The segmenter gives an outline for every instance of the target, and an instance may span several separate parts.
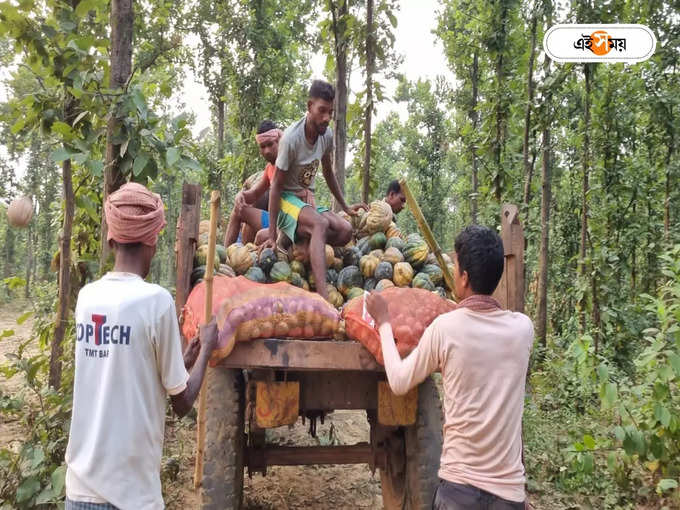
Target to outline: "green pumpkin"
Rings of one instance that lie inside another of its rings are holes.
[[[373,250],[380,249],[384,249],[387,241],[385,234],[381,232],[377,232],[370,237],[369,242],[370,248]]]
[[[380,280],[377,284],[375,288],[376,291],[381,291],[387,288],[394,287],[394,283],[390,280],[384,279],[385,280]]]
[[[388,262],[380,262],[377,266],[374,273],[374,278],[379,281],[384,279],[391,280],[393,277],[393,266]]]
[[[332,269],[328,269],[326,275],[326,279],[327,283],[329,283],[333,285],[336,285],[338,276],[338,272],[334,269],[330,268]]]
[[[361,254],[361,255],[365,255],[369,253],[372,249],[370,245],[370,237],[366,236],[367,237],[364,237],[358,241],[356,246],[359,250]]]
[[[444,287],[436,287],[435,290],[436,293],[441,297],[445,299],[447,299],[446,289],[445,291]]]
[[[364,255],[360,260],[360,266],[361,272],[364,278],[368,278],[373,277],[377,266],[380,263],[379,258],[372,255]]]
[[[262,250],[259,257],[259,266],[265,273],[269,273],[274,264],[277,262],[277,257],[274,249],[267,248]]]
[[[190,283],[192,286],[196,284],[199,280],[203,279],[205,274],[206,268],[206,266],[202,265],[204,266],[198,266],[195,268],[193,270],[190,277]]]
[[[270,273],[270,277],[273,282],[282,282],[280,281],[290,282],[292,277],[292,271],[290,266],[287,262],[277,261],[272,267]]]
[[[301,288],[303,288],[303,280],[299,273],[295,272],[292,272],[291,277],[290,283],[295,286]]]
[[[336,289],[332,289],[334,290],[329,290],[328,301],[336,308],[341,308],[344,303],[344,299],[341,293]]]
[[[365,280],[364,285],[364,290],[369,292],[374,290],[378,282],[379,281],[374,278],[369,278]]]
[[[413,278],[412,283],[412,287],[417,288],[433,291],[436,289],[430,278],[428,274],[420,272]]]
[[[406,238],[406,240],[405,240],[407,244],[410,242],[422,241],[422,238],[420,234],[418,233],[410,233]]]
[[[385,250],[392,248],[395,248],[401,252],[403,252],[404,248],[405,248],[406,244],[401,238],[397,237],[393,237],[389,239],[388,239],[385,246]]]
[[[438,265],[432,264],[426,264],[421,270],[422,273],[428,274],[432,282],[435,286],[441,284],[443,280],[443,273],[441,269]]]
[[[251,266],[248,270],[245,275],[245,277],[252,281],[259,283],[266,283],[266,277],[264,272],[261,268],[256,266]]]
[[[414,267],[420,267],[426,262],[429,251],[428,250],[427,244],[422,238],[409,236],[411,240],[407,240],[406,246],[403,252],[406,261],[410,263]]]
[[[216,252],[219,257],[221,265],[222,264],[226,263],[228,258],[226,249],[223,245],[219,244],[216,244]]]
[[[208,245],[201,245],[197,250],[194,259],[194,266],[203,266],[207,265],[207,258],[209,249]],[[219,255],[216,250],[214,258],[214,267],[219,267],[221,260]]]
[[[303,278],[307,277],[307,272],[305,266],[302,262],[297,260],[293,260],[290,264],[291,270],[292,272],[297,273]]]
[[[346,296],[347,300],[348,301],[357,297],[363,296],[364,292],[363,288],[357,287],[352,287],[348,292]]]
[[[343,258],[343,263],[345,267],[350,266],[359,266],[361,257],[362,255],[361,251],[358,247],[354,246],[345,251]]]
[[[353,287],[363,288],[363,276],[358,266],[349,266],[342,269],[338,275],[337,284],[338,290],[346,297],[349,290]]]

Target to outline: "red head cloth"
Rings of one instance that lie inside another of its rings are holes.
[[[266,141],[272,140],[273,141],[279,141],[283,135],[283,131],[279,129],[275,128],[259,134],[255,134],[256,141],[258,145]]]
[[[107,241],[113,240],[119,243],[142,243],[149,246],[156,246],[158,234],[166,224],[163,204],[159,195],[150,191],[143,185],[136,183],[127,183],[107,198],[105,205],[105,214],[108,227]]]

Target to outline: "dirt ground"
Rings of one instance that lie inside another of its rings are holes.
[[[376,471],[374,476],[366,465],[349,465],[345,466],[275,466],[268,469],[266,477],[255,473],[250,479],[246,473],[244,483],[244,510],[267,510],[321,508],[340,509],[382,508],[379,475]],[[324,425],[317,421],[317,438],[312,438],[308,433],[308,421],[305,427],[300,419],[293,427],[284,427],[268,430],[267,443],[290,446],[310,446],[322,444],[351,444],[368,441],[369,428],[364,411],[337,411],[326,417]],[[164,458],[164,477],[168,476],[169,458],[181,462],[181,469],[174,484],[165,483],[165,499],[168,510],[177,510],[197,507],[198,498],[192,487],[195,435],[195,424],[189,417],[181,421],[168,422],[166,429],[166,454]]]
[[[17,324],[16,319],[26,311],[30,309],[30,304],[22,298],[0,306],[0,334],[6,330],[14,330],[14,335],[0,339],[0,364],[7,361],[6,354],[15,352],[20,344],[30,338],[33,324],[32,318],[28,318],[22,325]],[[19,423],[15,420],[10,420],[0,413],[0,444],[16,447],[20,444],[22,433]],[[0,375],[0,394],[16,395],[22,388],[22,381],[21,376],[17,375],[8,380]],[[26,348],[28,353],[35,353],[38,349],[37,345],[31,344]],[[31,394],[26,396],[31,399]]]

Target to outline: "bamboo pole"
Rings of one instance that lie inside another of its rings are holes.
[[[400,185],[401,189],[405,196],[407,204],[417,223],[430,249],[436,257],[442,270],[445,282],[450,291],[454,291],[453,277],[449,271],[439,246],[418,204],[412,194],[405,179],[400,179]]]
[[[217,223],[219,214],[220,200],[220,192],[213,190],[211,194],[210,226],[209,231],[208,252],[206,264],[206,269],[204,278],[206,295],[204,319],[205,324],[209,323],[212,317],[213,280],[216,245]],[[209,375],[211,369],[208,368],[203,380],[199,396],[199,403],[197,423],[197,447],[194,477],[194,488],[197,489],[201,486],[205,445],[205,421],[207,397],[206,380]]]

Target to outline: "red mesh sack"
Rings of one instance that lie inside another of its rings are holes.
[[[206,295],[205,290],[206,285],[205,281],[202,281],[194,286],[180,314],[180,324],[182,335],[186,341],[190,341],[198,337],[199,327],[204,321]],[[236,279],[227,276],[215,275],[213,281],[213,315],[216,315],[219,308],[219,304],[225,299],[230,296],[233,291],[233,283],[229,282]]]
[[[338,311],[320,296],[283,282],[272,284],[262,284],[250,281],[244,277],[230,278],[215,277],[213,292],[213,311],[216,315],[219,334],[218,345],[211,360],[214,362],[229,354],[233,340],[244,341],[260,338],[292,338],[305,339],[333,337],[340,329],[341,318]],[[183,312],[182,331],[188,339],[192,333],[196,335],[199,321],[195,321],[194,317],[202,317],[205,300],[205,284],[199,284],[193,289]]]
[[[402,358],[412,351],[418,343],[425,329],[440,315],[456,309],[456,304],[443,298],[432,292],[423,289],[390,287],[380,292],[381,296],[387,300],[390,320],[398,352]],[[345,325],[347,336],[361,343],[376,359],[380,364],[384,364],[378,331],[364,307],[364,297],[360,296],[351,300],[342,311],[342,316],[345,321]]]

